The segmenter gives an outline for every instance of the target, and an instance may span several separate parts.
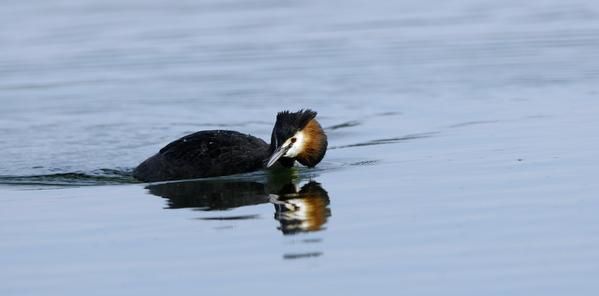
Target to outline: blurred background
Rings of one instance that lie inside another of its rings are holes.
[[[511,108],[514,115],[525,110],[530,115],[544,114],[541,107],[566,102],[574,109],[578,100],[595,96],[599,72],[599,35],[598,6],[592,1],[442,1],[281,1],[25,1],[10,3],[1,9],[0,50],[0,124],[3,134],[0,175],[25,175],[104,168],[131,167],[174,137],[199,129],[226,127],[268,137],[276,112],[284,109],[313,108],[321,113],[322,121],[330,125],[391,112],[454,123],[493,118],[494,104]],[[428,125],[391,120],[387,122],[398,134],[429,131],[445,122]],[[528,104],[511,102],[518,100],[535,100]]]
[[[598,184],[599,118],[599,3],[595,1],[479,1],[475,0],[421,1],[209,0],[193,1],[117,0],[38,1],[5,2],[0,10],[0,242],[0,292],[4,295],[42,294],[49,295],[181,292],[245,293],[264,287],[287,294],[388,292],[391,288],[411,294],[562,294],[594,295],[599,288]],[[314,170],[299,168],[292,172],[291,187],[271,181],[265,172],[243,177],[239,180],[159,187],[132,184],[127,172],[167,143],[186,134],[202,129],[233,129],[268,140],[277,111],[313,108],[329,136],[329,150],[323,162]],[[300,197],[273,203],[268,195],[282,192]],[[298,203],[310,210],[294,213]]]

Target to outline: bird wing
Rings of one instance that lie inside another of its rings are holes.
[[[219,130],[210,130],[197,132],[183,137],[170,143],[160,150],[160,154],[164,156],[166,160],[182,167],[192,167],[196,170],[201,169],[205,171],[209,175],[219,175],[232,174],[261,168],[264,159],[268,156],[268,150],[269,146],[262,140],[253,136],[233,131]]]

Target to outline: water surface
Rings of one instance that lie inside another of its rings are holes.
[[[31,1],[6,4],[0,14],[0,295],[161,295],[165,293],[357,294],[377,293],[482,295],[595,295],[599,288],[599,218],[598,177],[599,169],[599,5],[591,1],[417,1],[170,1]],[[190,132],[205,129],[234,129],[268,139],[278,110],[314,107],[329,136],[330,147],[324,160],[316,169],[297,168],[286,172],[258,172],[246,175],[174,183],[142,184],[130,178],[130,169],[167,143]]]

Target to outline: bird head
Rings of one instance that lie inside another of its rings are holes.
[[[308,167],[314,167],[322,160],[326,152],[328,143],[326,134],[318,122],[315,118],[318,113],[308,109],[295,112],[284,111],[277,114],[276,122],[271,135],[270,154],[266,167],[271,167],[278,161],[284,166],[291,167],[295,160]]]

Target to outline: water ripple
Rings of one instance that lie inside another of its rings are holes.
[[[127,184],[138,183],[138,181],[133,178],[130,170],[101,169],[89,172],[72,172],[51,174],[39,175],[13,176],[0,176],[0,184],[13,185],[42,185],[65,186],[87,186],[104,185]]]
[[[438,134],[438,132],[430,132],[426,133],[412,134],[400,137],[387,138],[370,140],[370,141],[356,143],[352,144],[336,146],[329,147],[329,149],[338,149],[354,147],[359,147],[377,145],[392,144],[407,141],[418,139],[427,138],[431,137]]]

